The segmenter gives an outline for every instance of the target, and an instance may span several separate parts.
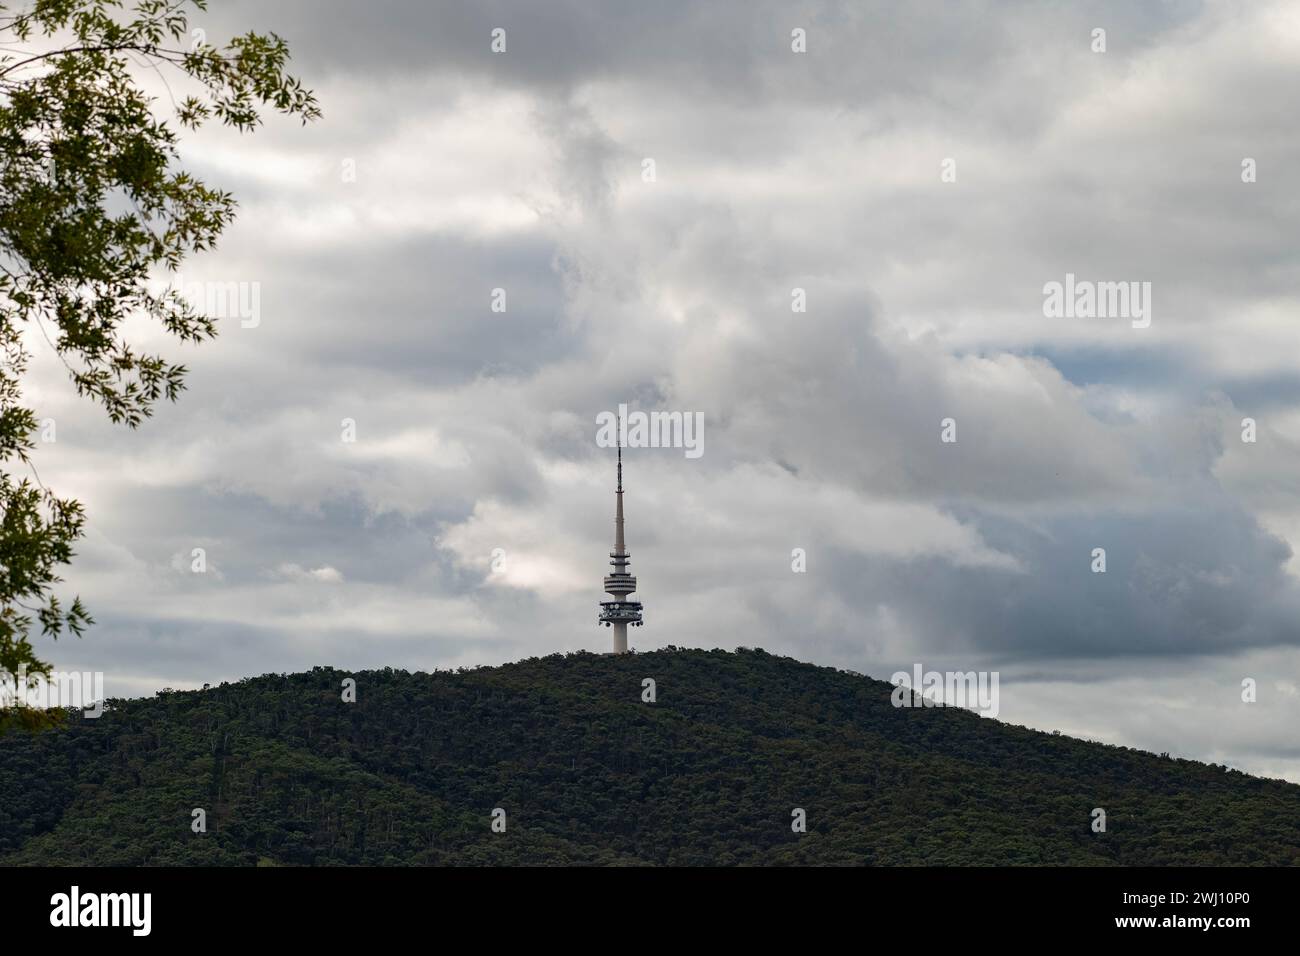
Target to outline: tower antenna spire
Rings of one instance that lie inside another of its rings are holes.
[[[636,578],[627,569],[631,561],[625,545],[622,473],[622,421],[620,412],[616,439],[617,451],[617,469],[615,535],[614,550],[610,553],[612,572],[604,578],[604,589],[614,600],[602,602],[598,622],[614,628],[613,643],[613,654],[627,653],[627,626],[641,626],[643,622],[641,601],[629,599],[629,595],[636,591]]]

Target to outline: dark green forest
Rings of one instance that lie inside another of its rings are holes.
[[[735,653],[671,649],[629,656],[557,655],[497,667],[428,674],[390,670],[350,673],[327,668],[114,702],[98,720],[72,715],[61,728],[0,737],[0,862],[4,864],[181,865],[547,865],[1036,865],[1295,864],[1300,862],[1300,787],[1214,766],[1024,729],[953,708],[894,708],[889,683],[746,649]],[[806,810],[807,833],[791,832],[791,810]],[[1107,833],[1090,829],[1094,807],[1106,809]],[[657,702],[642,702],[642,679],[656,681]],[[206,833],[191,831],[193,809],[206,810]],[[355,678],[356,702],[343,702],[342,683]],[[505,832],[492,832],[492,811],[505,810]]]

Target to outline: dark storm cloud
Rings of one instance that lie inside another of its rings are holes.
[[[837,563],[840,589],[868,602],[896,605],[921,645],[933,649],[960,649],[997,662],[1051,658],[1101,658],[1117,661],[1127,656],[1185,656],[1300,643],[1300,596],[1281,568],[1291,553],[1287,544],[1262,531],[1250,517],[1224,500],[1215,506],[1160,508],[1137,515],[1093,514],[1055,517],[1036,527],[989,517],[975,522],[988,544],[1021,557],[1023,574],[992,569],[956,569],[942,560],[926,559],[910,563],[860,562],[847,555]],[[1106,571],[1095,573],[1093,551],[1105,549]],[[942,600],[922,601],[916,591],[942,596]]]
[[[1081,55],[1095,26],[1109,30],[1112,60],[1127,61],[1194,19],[1204,6],[1197,0],[1145,5],[1116,1],[1077,7],[1022,2],[991,7],[976,3],[811,2],[793,6],[773,0],[700,3],[682,0],[645,4],[627,0],[593,4],[575,0],[460,3],[392,0],[361,4],[348,0],[290,0],[272,5],[244,1],[218,4],[194,21],[218,35],[241,31],[252,24],[294,40],[295,63],[313,75],[379,84],[413,74],[454,75],[561,99],[592,82],[642,82],[662,90],[743,101],[816,100],[849,111],[884,102],[905,103],[910,115],[997,126],[1006,131],[1031,129],[1051,120],[1051,107],[1032,90],[996,81],[1011,65],[1034,59],[1050,64]],[[812,57],[789,58],[792,28],[806,29]],[[495,56],[488,48],[492,29],[507,30],[507,53]]]

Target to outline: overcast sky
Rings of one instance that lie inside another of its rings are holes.
[[[1000,719],[1300,780],[1300,498],[1300,191],[1300,9],[1293,3],[870,4],[861,2],[435,3],[424,0],[215,0],[196,21],[213,41],[250,28],[283,34],[325,114],[309,129],[274,116],[252,137],[216,129],[185,141],[188,167],[241,200],[240,216],[218,249],[185,265],[184,281],[245,284],[260,297],[256,328],[226,317],[217,343],[167,350],[192,366],[189,393],[133,434],[75,396],[54,357],[43,355],[30,396],[58,433],[36,458],[47,485],[86,502],[89,531],[67,580],[99,622],[84,639],[43,646],[58,668],[103,670],[112,696],[318,666],[435,669],[609,646],[595,619],[613,534],[613,452],[596,444],[596,416],[619,406],[703,413],[704,455],[643,448],[626,453],[627,538],[647,617],[632,646],[754,647],[885,678],[902,668],[1000,671]],[[1119,317],[1045,317],[1043,286],[1072,273],[1081,280],[1151,282],[1150,327]],[[807,573],[791,571],[792,548],[806,549]],[[1258,681],[1258,702],[1241,701],[1245,677]],[[193,548],[205,549],[207,573],[191,572]],[[792,289],[806,289],[807,312],[792,312]],[[955,419],[957,442],[941,442],[942,419]],[[1257,442],[1242,442],[1244,417],[1257,420]],[[1107,572],[1093,573],[1093,549],[1106,549]],[[794,29],[806,30],[806,54],[791,51]]]

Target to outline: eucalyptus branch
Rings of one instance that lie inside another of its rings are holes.
[[[61,580],[56,569],[71,562],[85,519],[81,503],[59,497],[43,483],[33,461],[38,418],[21,396],[28,360],[21,330],[31,322],[61,361],[76,392],[102,406],[111,421],[135,428],[151,415],[158,400],[175,401],[185,386],[186,366],[136,348],[123,331],[126,318],[140,311],[157,319],[178,343],[196,343],[216,335],[216,324],[173,293],[153,290],[150,279],[159,269],[174,270],[190,255],[211,249],[235,215],[235,199],[180,169],[177,126],[192,130],[211,118],[242,132],[258,126],[264,108],[310,121],[321,115],[313,94],[287,72],[288,46],[278,36],[248,33],[232,38],[221,47],[175,48],[189,30],[184,6],[205,10],[205,0],[129,0],[75,0],[44,0],[0,20],[0,153],[0,355],[0,462],[18,458],[31,470],[31,477],[19,480],[0,468],[0,678],[47,669],[28,640],[33,626],[48,635],[79,634],[94,621],[78,598],[65,605],[52,590]],[[176,69],[197,83],[205,97],[187,96],[164,118],[136,79],[141,69],[154,69],[171,94],[163,66]],[[72,40],[60,49],[32,49],[32,41],[68,34]],[[111,211],[124,195],[131,204],[128,212]]]

